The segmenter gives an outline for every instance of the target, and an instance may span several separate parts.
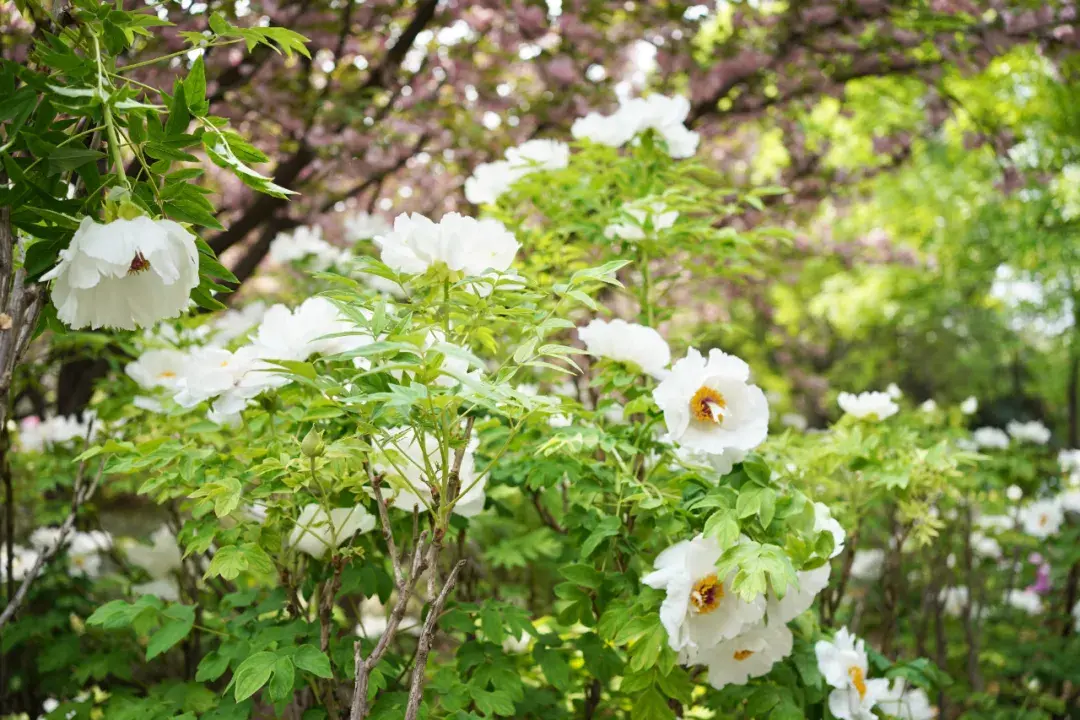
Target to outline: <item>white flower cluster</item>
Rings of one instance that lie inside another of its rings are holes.
[[[898,412],[899,407],[895,401],[899,396],[899,388],[892,392],[865,392],[857,394],[846,392],[841,392],[838,397],[838,404],[845,413],[861,420],[878,421],[884,420]],[[893,384],[890,388],[896,388]]]
[[[190,292],[199,285],[199,261],[195,237],[177,222],[139,217],[101,224],[85,216],[67,248],[60,251],[58,265],[41,277],[43,281],[54,280],[51,295],[59,320],[73,329],[106,327],[131,330],[152,325],[162,319],[178,316],[188,308]]]
[[[669,646],[679,653],[679,661],[686,665],[707,665],[709,683],[718,689],[730,685],[743,685],[750,679],[767,674],[774,664],[790,654],[794,637],[786,624],[810,607],[815,597],[827,584],[830,572],[828,562],[814,570],[798,572],[798,586],[790,587],[782,597],[771,591],[747,601],[733,590],[734,571],[727,577],[718,577],[717,564],[724,550],[713,537],[698,536],[665,549],[655,560],[654,571],[643,578],[642,583],[666,592],[660,611],[660,619],[667,632]],[[815,504],[815,530],[832,532],[834,539],[833,558],[843,550],[845,533],[823,504]]]
[[[655,131],[666,143],[669,154],[674,158],[688,158],[696,153],[699,141],[699,134],[690,130],[684,124],[690,109],[689,99],[681,96],[672,97],[654,94],[644,98],[636,98],[623,101],[615,113],[608,115],[593,112],[575,121],[571,129],[572,137],[614,147],[622,147],[640,133],[650,130]]]
[[[315,354],[336,354],[355,349],[371,342],[371,336],[344,317],[336,306],[326,298],[314,297],[305,301],[293,311],[281,303],[267,309],[253,335],[252,341],[234,351],[212,346],[197,347],[184,351],[169,349],[147,351],[126,367],[126,373],[144,389],[162,388],[181,407],[192,408],[206,401],[212,401],[209,419],[222,424],[232,424],[239,421],[240,414],[250,401],[264,391],[287,384],[287,377],[278,373],[268,360],[302,361]]]
[[[831,642],[823,640],[816,643],[815,650],[819,669],[826,682],[833,688],[828,699],[829,712],[840,720],[876,720],[875,707],[892,716],[906,720],[929,720],[937,715],[924,690],[908,687],[903,679],[895,679],[890,687],[889,680],[869,677],[868,658],[863,640],[856,637],[844,627],[837,631]]]
[[[671,210],[663,201],[646,199],[624,204],[619,213],[626,218],[610,224],[603,230],[606,238],[618,238],[634,242],[639,242],[649,237],[655,237],[665,230],[672,228],[679,217],[678,211]]]
[[[513,234],[499,221],[492,219],[479,220],[456,213],[445,214],[437,223],[420,214],[399,214],[390,233],[374,238],[380,248],[382,261],[394,271],[410,274],[420,274],[433,267],[444,266],[450,271],[468,276],[482,276],[488,271],[503,273],[508,271],[520,246]]]
[[[269,250],[269,259],[276,264],[287,264],[299,261],[313,256],[312,267],[317,270],[324,270],[336,265],[343,265],[351,255],[348,251],[333,245],[322,237],[322,229],[317,226],[300,226],[289,232],[280,232],[272,241]]]
[[[53,416],[43,421],[36,416],[26,416],[19,421],[18,434],[18,443],[21,450],[29,452],[39,452],[53,447],[66,445],[79,440],[93,440],[97,433],[97,426],[94,420],[94,414],[90,411],[85,411],[81,420],[76,416]]]
[[[508,150],[503,160],[480,164],[475,169],[471,177],[467,179],[464,188],[466,199],[471,203],[479,205],[495,203],[513,184],[526,175],[536,172],[562,169],[568,165],[570,152],[568,145],[559,141],[544,139],[533,139]]]

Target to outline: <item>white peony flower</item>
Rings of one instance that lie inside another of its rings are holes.
[[[878,701],[878,707],[884,712],[901,720],[931,720],[937,717],[938,713],[937,709],[931,705],[926,692],[919,688],[909,687],[906,680],[902,678],[895,678],[884,697]]]
[[[937,411],[938,407],[937,403],[932,399],[928,399],[919,406],[921,411],[925,413],[932,413]]]
[[[508,150],[505,156],[507,161],[512,168],[524,174],[531,172],[556,170],[564,168],[569,164],[570,149],[566,143],[560,141],[548,139],[532,139]]]
[[[129,562],[143,569],[154,579],[163,579],[169,577],[170,573],[180,568],[182,564],[182,552],[172,531],[166,526],[162,526],[151,535],[151,546],[138,543],[129,543],[124,548],[125,554]]]
[[[788,427],[800,432],[806,431],[808,427],[808,421],[806,417],[798,413],[785,413],[780,418],[780,422],[783,426]]]
[[[74,329],[108,327],[128,330],[150,326],[163,319],[178,316],[188,308],[190,292],[199,284],[199,263],[195,237],[178,223],[164,219],[155,221],[145,217],[100,224],[88,217],[84,217],[68,248],[60,251],[58,265],[41,277],[42,281],[55,280],[51,296],[61,322]]]
[[[953,617],[958,617],[962,615],[969,602],[969,592],[967,587],[963,586],[947,587],[941,589],[938,596],[938,600],[946,614]]]
[[[868,549],[866,550],[856,550],[852,562],[850,573],[853,578],[864,581],[873,581],[881,578],[884,569],[885,551],[881,549]]]
[[[29,537],[29,541],[32,547],[40,551],[47,551],[58,545],[60,540],[60,527],[56,526],[49,526],[45,527],[40,527],[34,530]]]
[[[317,226],[300,226],[289,232],[279,232],[271,243],[268,255],[272,262],[281,265],[299,261],[311,256],[315,258],[313,267],[320,270],[344,263],[350,256],[348,252],[332,245],[322,238],[322,229]]]
[[[766,603],[762,595],[747,603],[730,589],[733,576],[722,580],[716,574],[716,564],[723,552],[715,539],[699,535],[692,540],[679,542],[663,551],[654,562],[654,571],[641,579],[648,586],[667,591],[660,609],[660,619],[667,632],[669,646],[682,654],[683,659],[692,659],[695,651],[708,648],[723,640],[733,638],[764,617]]]
[[[815,516],[815,521],[814,532],[819,533],[824,531],[828,531],[833,535],[834,541],[834,547],[829,557],[834,558],[844,551],[846,536],[846,532],[839,522],[832,517],[830,509],[824,503],[818,502],[814,502]]]
[[[38,560],[40,554],[37,550],[16,545],[12,545],[13,560],[12,567],[12,580],[21,582]],[[7,581],[7,546],[0,543],[0,581]]]
[[[1006,595],[1005,600],[1006,604],[1014,608],[1022,611],[1029,615],[1035,615],[1043,613],[1043,606],[1041,596],[1033,591],[1013,589]]]
[[[814,647],[819,669],[827,683],[834,688],[829,697],[829,709],[834,716],[842,720],[877,720],[872,711],[876,703],[885,696],[888,690],[888,681],[881,679],[868,680],[868,660],[863,640],[855,638],[845,627],[837,631],[832,642],[818,641]]]
[[[464,187],[465,196],[468,201],[476,205],[493,204],[506,192],[521,175],[510,163],[504,160],[482,163],[475,167],[472,175],[466,180]]]
[[[1080,489],[1072,488],[1064,491],[1057,496],[1057,503],[1065,512],[1074,513],[1080,513]]]
[[[770,626],[787,623],[810,608],[818,594],[828,585],[831,570],[831,566],[827,563],[811,571],[801,571],[797,573],[798,586],[789,585],[783,598],[778,598],[773,592],[769,592],[767,611]]]
[[[970,396],[962,402],[959,407],[962,413],[966,415],[972,415],[977,412],[979,404],[978,399],[973,396]]]
[[[392,225],[382,216],[361,211],[345,214],[344,221],[345,239],[352,244],[365,240],[369,240],[392,231]]]
[[[187,354],[175,349],[160,349],[147,351],[141,354],[137,360],[127,364],[124,372],[144,389],[152,389],[158,387],[175,390],[180,387],[187,362]]]
[[[55,416],[42,421],[34,415],[20,419],[18,438],[20,449],[30,452],[39,452],[57,445],[66,445],[78,440],[92,441],[97,434],[98,426],[94,421],[94,414],[90,411],[85,411],[83,420],[79,420],[77,416]]]
[[[624,204],[620,212],[629,217],[629,221],[623,220],[608,225],[604,231],[605,237],[622,239],[637,242],[658,234],[674,225],[679,215],[677,211],[669,210],[666,204],[661,201],[651,201],[647,199],[631,203]]]
[[[218,346],[225,346],[233,340],[245,335],[261,322],[267,310],[267,305],[263,302],[258,300],[248,304],[242,308],[227,310],[215,316],[210,324],[212,332],[211,345]]]
[[[509,654],[522,654],[528,651],[532,643],[533,637],[528,631],[523,631],[520,636],[516,637],[508,636],[503,640],[502,645],[503,652]]]
[[[590,354],[636,365],[655,378],[661,379],[667,375],[667,367],[670,363],[671,357],[669,346],[662,336],[653,328],[616,319],[609,322],[594,318],[588,325],[578,328],[578,335]]]
[[[695,663],[708,665],[708,681],[716,690],[731,685],[744,685],[750,679],[766,675],[777,662],[790,655],[793,647],[793,637],[791,631],[784,625],[757,623],[734,638],[725,640],[696,654]]]
[[[388,487],[384,487],[382,491],[392,507],[408,512],[428,510],[433,501],[431,483],[440,484],[448,477],[452,467],[443,467],[438,441],[431,435],[418,436],[412,428],[403,427],[388,430],[391,439],[378,442],[380,454],[374,462],[375,471],[385,476]],[[473,517],[482,511],[486,500],[486,475],[477,480],[474,454],[478,441],[474,438],[465,451],[459,471],[460,495],[454,505],[453,513],[465,517]]]
[[[359,637],[374,641],[382,637],[385,633],[389,624],[386,607],[382,604],[378,597],[370,597],[360,603],[358,623],[355,627],[355,634]],[[402,632],[412,635],[419,635],[421,630],[421,622],[415,617],[406,614],[398,623],[397,632]]]
[[[984,558],[999,559],[1002,557],[1002,550],[1000,545],[996,539],[989,537],[978,531],[973,531],[970,536],[970,540],[972,551],[977,555]]]
[[[152,580],[145,583],[133,584],[131,589],[133,595],[139,596],[146,595],[151,595],[168,602],[179,602],[180,598],[180,590],[178,582],[175,578],[170,577]]]
[[[716,474],[705,477],[714,484],[719,484],[719,478],[730,473],[736,464],[743,462],[747,455],[747,451],[729,448],[720,453],[708,453],[694,450],[684,447],[675,448],[675,456],[686,465],[698,465],[710,468]]]
[[[572,137],[614,147],[621,147],[639,133],[652,129],[664,140],[672,158],[687,158],[695,154],[700,139],[698,133],[686,129],[684,122],[690,110],[690,104],[686,97],[671,97],[654,94],[646,98],[637,98],[624,101],[616,112],[608,116],[597,113],[590,113],[574,122],[571,129]]]
[[[1011,421],[1007,424],[1006,429],[1009,435],[1014,439],[1018,441],[1041,445],[1045,445],[1050,440],[1051,432],[1044,424],[1037,420],[1035,421],[1023,422]]]
[[[1040,539],[1047,538],[1058,533],[1065,518],[1061,505],[1054,499],[1041,499],[1033,502],[1020,510],[1018,519],[1023,531],[1030,536]]]
[[[1006,490],[1006,495],[1007,499],[1014,503],[1019,502],[1023,497],[1023,491],[1018,485],[1010,485]]]
[[[767,436],[769,413],[767,400],[760,388],[749,383],[750,368],[743,360],[715,349],[710,351],[707,361],[696,349],[690,349],[685,357],[676,362],[667,376],[653,392],[654,399],[663,412],[669,439],[693,450],[717,454],[729,449],[749,451],[761,444]]]
[[[262,320],[252,339],[252,344],[257,348],[256,357],[277,360],[305,360],[314,354],[331,355],[350,351],[372,342],[370,335],[347,319],[333,302],[323,297],[311,297],[292,310],[279,303],[266,310]]]
[[[348,508],[331,508],[329,515],[318,503],[311,503],[304,507],[290,536],[289,542],[291,546],[315,558],[323,557],[329,549],[336,549],[350,540],[355,534],[370,532],[375,526],[377,518],[361,505]]]
[[[382,261],[396,271],[411,274],[422,273],[432,266],[445,265],[449,270],[471,276],[481,276],[488,270],[505,271],[509,269],[520,246],[513,234],[498,221],[491,219],[478,220],[450,212],[437,223],[419,214],[401,214],[395,220],[393,231],[375,239],[382,252]]]
[[[983,427],[975,430],[972,434],[972,440],[978,448],[1007,449],[1010,443],[1009,436],[1003,431],[997,428],[989,427]]]
[[[1063,473],[1069,474],[1080,471],[1080,449],[1064,449],[1059,451],[1058,458],[1059,465]]]
[[[841,392],[838,397],[838,404],[846,413],[860,419],[867,419],[873,421],[883,420],[895,414],[900,408],[888,394],[883,392],[865,392],[857,394]]]
[[[903,396],[903,392],[896,383],[890,383],[887,387],[885,393],[893,400],[899,400]]]

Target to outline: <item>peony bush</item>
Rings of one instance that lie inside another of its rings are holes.
[[[74,416],[4,415],[6,533],[0,553],[3,711],[10,718],[351,718],[771,718],[1042,718],[1075,714],[1080,656],[1080,451],[1052,449],[1052,432],[1037,420],[1019,416],[1002,428],[977,425],[978,400],[909,399],[899,387],[836,395],[835,423],[817,429],[787,412],[761,368],[707,341],[672,299],[672,290],[697,273],[750,279],[770,244],[790,239],[783,229],[736,230],[725,219],[783,194],[781,188],[731,189],[695,158],[700,136],[687,126],[688,99],[654,93],[578,119],[568,138],[532,139],[472,173],[463,187],[477,214],[343,216],[346,244],[315,223],[273,237],[264,293],[226,296],[233,277],[198,234],[219,224],[207,193],[192,183],[208,159],[271,197],[289,193],[249,166],[266,158],[208,109],[201,53],[226,43],[306,56],[303,38],[281,27],[236,28],[213,14],[206,34],[188,37],[195,61],[171,93],[129,82],[117,62],[134,40],[162,22],[156,15],[83,1],[73,5],[74,27],[36,41],[30,65],[3,64],[4,81],[30,90],[3,127],[7,178],[0,225],[8,266],[3,356],[8,394],[49,364],[27,348],[93,343],[109,366],[86,410]]]

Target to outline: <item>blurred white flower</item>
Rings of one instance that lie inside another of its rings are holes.
[[[466,181],[464,187],[465,196],[468,201],[476,205],[493,204],[506,192],[520,176],[518,171],[513,168],[510,163],[504,160],[478,164],[472,174]]]
[[[1019,521],[1024,533],[1039,539],[1044,539],[1058,533],[1064,520],[1064,511],[1056,499],[1041,499],[1033,502],[1020,510]]]
[[[828,531],[833,535],[834,541],[834,547],[829,557],[834,558],[838,556],[844,550],[846,538],[846,532],[839,522],[832,517],[830,509],[824,503],[818,502],[814,502],[815,518],[814,532],[819,533],[824,531]]]
[[[187,359],[187,354],[176,349],[156,349],[143,352],[137,360],[127,364],[125,368],[125,373],[144,389],[152,389],[158,387],[175,390],[181,385]]]
[[[1061,449],[1058,454],[1058,463],[1063,473],[1072,473],[1080,471],[1080,449]]]
[[[169,574],[181,567],[182,561],[182,553],[175,536],[169,527],[163,525],[150,536],[152,544],[148,546],[140,543],[130,542],[122,547],[129,562],[143,569],[154,579],[168,578]]]
[[[898,406],[888,394],[883,392],[865,392],[857,394],[846,392],[841,392],[838,397],[838,404],[844,412],[857,418],[875,421],[883,420],[895,414],[899,410]]]
[[[22,581],[28,572],[38,560],[40,554],[37,550],[16,545],[12,545],[13,562],[12,567],[12,580],[17,581]],[[7,581],[7,546],[0,543],[0,577],[0,581]]]
[[[711,350],[707,359],[691,347],[686,356],[675,363],[670,372],[653,392],[654,399],[663,412],[669,439],[690,449],[717,455],[728,449],[750,451],[762,443],[767,436],[769,415],[768,403],[761,389],[749,382],[750,368],[742,359],[715,349]]]
[[[671,357],[669,346],[662,336],[653,328],[616,319],[611,321],[593,319],[588,325],[578,328],[578,336],[590,354],[636,365],[653,377],[661,379],[667,375]]]
[[[1076,488],[1071,488],[1065,490],[1057,496],[1057,503],[1065,512],[1076,513],[1080,513],[1080,489]]]
[[[374,641],[382,637],[385,633],[389,624],[388,612],[386,608],[377,597],[370,597],[360,603],[358,622],[354,631],[358,637]],[[421,630],[421,623],[416,617],[409,615],[404,615],[398,623],[397,632],[402,632],[412,635],[419,635]]]
[[[797,586],[789,585],[784,596],[780,599],[771,590],[768,596],[767,616],[770,627],[778,624],[783,625],[803,613],[811,607],[816,597],[828,584],[831,571],[831,566],[827,563],[820,567],[807,571],[798,571],[797,576],[798,581]]]
[[[668,635],[668,644],[672,649],[680,652],[683,659],[691,659],[696,650],[709,648],[722,640],[733,638],[764,617],[766,603],[763,595],[750,602],[743,601],[730,587],[732,578],[722,579],[717,576],[716,565],[723,551],[715,539],[699,535],[692,540],[679,542],[660,553],[654,563],[654,571],[642,578],[643,584],[667,592],[660,609],[660,619]]]
[[[987,531],[993,531],[1010,530],[1015,526],[1015,522],[1013,518],[1006,515],[987,515],[979,514],[975,520],[975,525],[982,530]]]
[[[1008,434],[1014,439],[1021,442],[1026,442],[1034,444],[1044,445],[1050,440],[1051,432],[1044,424],[1037,420],[1026,422],[1010,421],[1006,427]]]
[[[708,683],[717,690],[730,685],[744,685],[750,679],[766,675],[777,662],[790,655],[793,647],[793,637],[791,631],[784,625],[757,623],[734,638],[725,640],[709,648],[702,649],[695,655],[695,663],[708,665]]]
[[[887,387],[885,393],[893,400],[899,400],[903,396],[903,392],[896,383],[890,383]]]
[[[780,423],[786,427],[789,427],[800,432],[806,431],[808,427],[808,421],[806,417],[798,413],[785,413],[780,418]]]
[[[852,562],[850,573],[853,578],[864,581],[873,581],[881,578],[884,570],[885,553],[884,549],[874,548],[876,549],[856,550]]]
[[[1010,441],[1008,434],[998,428],[988,427],[982,427],[975,430],[972,434],[972,440],[978,448],[1004,449],[1008,448]]]
[[[1002,557],[1002,550],[1000,545],[996,539],[989,537],[978,531],[972,531],[970,538],[972,552],[981,557],[985,558],[998,559]]]
[[[616,112],[608,116],[593,112],[573,122],[571,133],[575,139],[587,139],[593,142],[614,147],[621,147],[639,133],[652,129],[665,141],[670,155],[675,158],[686,158],[695,154],[699,141],[699,135],[685,127],[684,122],[690,110],[689,99],[680,96],[674,97],[654,94],[644,98],[636,98],[623,101]]]
[[[180,599],[180,591],[178,582],[175,578],[169,577],[149,581],[145,583],[133,584],[131,589],[133,595],[139,596],[144,595],[151,595],[168,602],[178,602]]]
[[[966,415],[972,415],[977,412],[979,404],[977,398],[973,396],[970,396],[963,401],[962,401],[959,407],[962,413]]]
[[[380,235],[386,234],[392,230],[392,225],[381,215],[359,211],[346,214],[344,218],[344,232],[346,241],[353,243],[372,239]]]
[[[302,260],[308,257],[314,257],[313,267],[320,270],[345,263],[351,255],[347,251],[332,245],[322,237],[322,229],[317,226],[299,226],[291,231],[278,233],[271,243],[268,255],[272,262],[278,264],[287,264]]]
[[[326,510],[316,503],[311,503],[304,507],[290,536],[289,542],[291,546],[313,557],[319,558],[324,556],[328,550],[335,549],[348,542],[355,534],[370,532],[375,526],[377,518],[361,505],[348,508],[334,508],[327,514]]]
[[[508,636],[503,640],[502,645],[503,652],[509,654],[522,654],[527,652],[532,643],[533,637],[528,631],[523,631],[520,636],[516,637]]]
[[[710,468],[716,473],[705,477],[714,484],[719,484],[719,478],[731,472],[736,464],[743,462],[747,455],[747,451],[729,448],[720,453],[711,453],[694,450],[686,447],[676,447],[675,454],[683,464],[704,466]]]
[[[937,403],[932,399],[928,399],[919,406],[921,411],[925,413],[931,413],[935,412],[938,408]]]
[[[895,678],[891,686],[883,698],[879,700],[878,707],[886,713],[901,720],[931,720],[937,717],[938,713],[937,709],[931,705],[926,692],[922,689],[908,686],[907,681],[902,678]]]
[[[628,216],[629,220],[620,220],[608,225],[603,232],[606,238],[619,238],[635,242],[657,235],[673,226],[679,215],[678,211],[670,210],[663,201],[645,199],[622,205],[621,214]]]
[[[883,679],[868,679],[868,660],[863,640],[857,638],[844,627],[837,631],[832,642],[821,640],[814,645],[819,670],[827,683],[835,689],[830,694],[828,702],[830,713],[842,720],[876,720],[873,709],[878,701],[885,697],[888,690],[888,681]]]
[[[60,321],[73,329],[106,327],[129,330],[150,326],[163,319],[178,316],[188,308],[190,292],[199,284],[199,259],[194,236],[177,222],[139,217],[131,220],[119,219],[106,224],[100,224],[85,216],[67,248],[60,251],[58,265],[41,277],[42,281],[55,280],[50,293]]]
[[[533,139],[508,150],[505,155],[505,159],[478,165],[470,178],[466,179],[465,188],[466,199],[473,204],[493,204],[519,179],[534,172],[553,170],[565,168],[569,161],[569,145],[559,141],[546,139]]]
[[[1010,485],[1006,490],[1006,496],[1008,500],[1015,503],[1020,501],[1023,497],[1023,491],[1018,485]]]
[[[416,213],[399,215],[395,220],[393,231],[375,239],[382,252],[382,261],[396,271],[411,274],[422,273],[432,266],[445,265],[449,270],[471,276],[483,275],[488,270],[505,271],[509,269],[520,246],[513,234],[495,219],[478,220],[455,213],[445,214],[438,223]]]
[[[92,441],[98,433],[98,423],[94,422],[94,414],[90,411],[84,411],[84,420],[79,420],[77,416],[55,416],[42,421],[35,416],[29,416],[21,419],[19,423],[18,442],[20,449],[29,452],[39,452],[57,445],[66,445],[77,440],[85,440]]]
[[[216,315],[210,324],[213,332],[210,344],[217,346],[223,346],[244,335],[261,322],[267,309],[267,305],[260,300],[256,300],[238,309],[229,309]]]
[[[443,473],[449,474],[450,468],[443,469],[438,440],[432,435],[418,435],[411,427],[401,427],[387,430],[388,439],[376,441],[379,451],[373,464],[376,472],[384,475],[386,484],[381,491],[392,507],[408,512],[428,510],[433,501],[431,484],[444,482]],[[454,505],[453,513],[465,517],[472,517],[482,512],[486,499],[486,476],[477,477],[474,454],[478,441],[474,437],[463,454],[458,476],[460,495]],[[429,471],[439,477],[430,477]]]
[[[941,588],[938,596],[938,600],[946,614],[953,617],[959,617],[967,606],[969,599],[969,592],[967,587],[963,586]]]
[[[1043,613],[1043,606],[1041,598],[1038,594],[1032,591],[1026,590],[1013,589],[1006,595],[1005,600],[1006,604],[1013,608],[1020,610],[1029,615],[1036,615]]]

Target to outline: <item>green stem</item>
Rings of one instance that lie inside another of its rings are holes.
[[[103,68],[99,42],[95,34],[91,34],[94,43],[98,73],[98,89],[103,108],[104,120],[110,152],[116,171],[117,176],[130,190],[131,186],[127,178],[121,153],[119,140],[110,104],[110,94],[106,93],[104,82],[105,74]]]
[[[648,253],[643,247],[641,250],[641,266],[643,277],[643,284],[641,301],[642,311],[645,315],[647,326],[652,327],[654,323],[654,313],[652,301],[652,279]]]

